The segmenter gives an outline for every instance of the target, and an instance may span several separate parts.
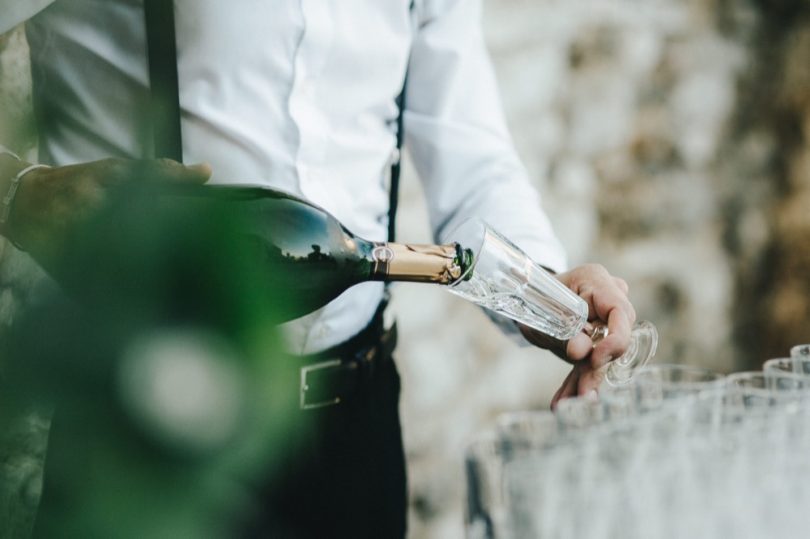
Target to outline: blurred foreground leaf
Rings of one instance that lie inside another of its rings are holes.
[[[42,500],[35,534],[46,537],[227,537],[236,521],[251,509],[249,495],[242,486],[255,474],[270,474],[292,451],[303,428],[297,413],[297,370],[284,358],[273,330],[283,291],[269,289],[258,264],[241,239],[245,225],[233,208],[211,199],[184,202],[175,196],[169,204],[152,187],[130,185],[115,193],[107,207],[72,235],[66,258],[54,264],[52,272],[68,293],[43,298],[14,327],[0,405],[0,430],[31,408],[53,413]]]

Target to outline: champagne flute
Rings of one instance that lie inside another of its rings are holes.
[[[810,360],[810,344],[799,344],[794,346],[790,350],[790,357],[797,360]]]
[[[533,261],[519,248],[480,219],[469,219],[447,236],[472,252],[472,262],[461,277],[448,286],[448,290],[457,295],[535,329],[555,339],[567,341],[582,331],[591,338],[594,346],[610,334],[606,324],[588,320],[589,309],[585,301],[566,287],[549,272]],[[659,336],[654,325],[647,321],[639,321],[632,328],[630,344],[624,354],[610,362],[605,369],[604,378],[609,385],[620,385],[629,381],[636,369],[646,364],[655,353]]]

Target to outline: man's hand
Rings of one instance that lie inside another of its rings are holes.
[[[533,344],[548,349],[575,366],[553,398],[552,407],[561,399],[577,395],[586,395],[597,389],[603,377],[601,370],[608,362],[624,353],[629,344],[631,329],[636,319],[635,310],[627,298],[628,286],[624,280],[611,276],[605,268],[600,265],[588,264],[556,276],[559,280],[588,303],[589,309],[589,320],[606,322],[609,330],[609,335],[594,345],[586,334],[581,333],[566,342],[556,340],[524,325],[520,325],[520,329],[525,338]]]
[[[37,169],[27,174],[21,183],[14,204],[10,223],[6,234],[41,263],[45,263],[57,254],[62,241],[70,231],[88,217],[104,203],[108,188],[123,182],[144,179],[152,181],[161,181],[202,184],[210,178],[211,170],[207,164],[187,166],[168,159],[143,161],[116,159],[107,159],[99,161],[61,167]]]

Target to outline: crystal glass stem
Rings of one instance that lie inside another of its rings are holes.
[[[472,259],[463,275],[447,287],[449,291],[481,306],[517,321],[557,340],[567,341],[583,331],[590,336],[595,344],[607,336],[608,330],[604,324],[588,322],[589,305],[552,274],[534,261],[512,242],[480,220],[472,219],[463,223],[447,236],[446,240],[457,242],[472,253]],[[631,342],[626,352],[607,365],[604,380],[611,385],[619,385],[629,381],[635,368],[645,365],[655,353],[658,341],[657,331],[651,322],[641,321],[633,326]]]
[[[613,387],[627,383],[632,377],[635,370],[645,365],[656,353],[658,342],[658,333],[654,325],[648,321],[639,321],[632,327],[630,344],[624,353],[604,367],[604,381]],[[610,334],[606,324],[599,322],[587,322],[583,330],[591,339],[595,346]]]

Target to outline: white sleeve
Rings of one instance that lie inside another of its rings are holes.
[[[481,25],[481,0],[423,0],[418,6],[419,22],[412,48],[405,117],[405,141],[424,186],[434,237],[439,238],[465,219],[474,216],[482,218],[527,252],[537,263],[557,271],[565,270],[566,257],[541,206],[539,195],[530,183],[527,173],[517,154],[506,126],[494,73],[484,41]]]
[[[6,33],[19,24],[27,20],[52,3],[55,0],[0,0],[0,34]]]

